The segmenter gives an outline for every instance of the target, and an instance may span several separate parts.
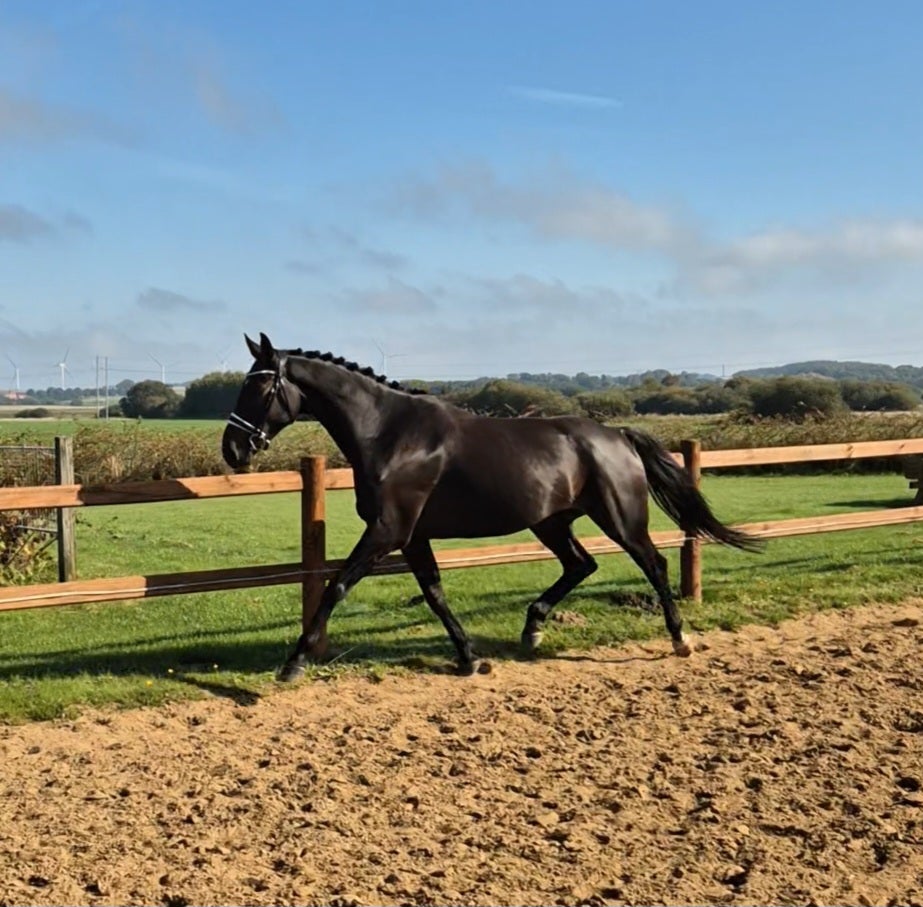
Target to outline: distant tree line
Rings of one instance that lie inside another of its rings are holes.
[[[30,388],[22,392],[22,396],[12,399],[0,393],[0,403],[6,404],[25,403],[31,405],[85,405],[87,400],[94,400],[97,393],[97,388],[84,388],[76,387],[48,387],[44,389]],[[133,383],[130,379],[124,379],[117,384],[110,386],[108,390],[108,397],[117,399],[126,393]],[[99,390],[100,396],[105,396],[105,388]]]
[[[476,389],[452,391],[445,396],[457,404],[476,411],[498,415],[563,414],[585,414],[602,421],[635,414],[707,414],[737,412],[762,417],[779,416],[794,419],[830,416],[847,411],[907,411],[916,409],[921,403],[921,393],[907,385],[880,381],[846,381],[788,376],[768,379],[732,378],[725,382],[713,382],[693,387],[683,386],[668,375],[659,382],[649,377],[640,386],[580,392],[570,396],[548,388],[506,380],[490,381]]]
[[[191,382],[186,386],[184,395],[180,396],[173,388],[159,381],[147,380],[135,383],[118,403],[123,415],[130,417],[155,418],[227,418],[233,409],[245,376],[244,372],[213,372]]]
[[[738,377],[755,378],[769,378],[790,376],[830,378],[836,380],[855,380],[863,382],[879,382],[905,384],[923,390],[923,368],[909,365],[892,366],[885,364],[854,361],[826,360],[810,360],[776,367],[746,370],[735,373]]]
[[[639,386],[589,389],[570,394],[545,386],[507,379],[485,380],[460,389],[430,386],[425,389],[473,412],[503,416],[582,414],[604,422],[635,414],[705,414],[739,412],[761,417],[781,416],[796,419],[834,415],[846,411],[910,411],[921,405],[920,392],[907,385],[881,381],[835,380],[787,376],[760,380],[738,376],[725,381],[686,386],[668,372],[659,381],[649,374]],[[150,380],[134,384],[118,404],[124,416],[148,418],[226,418],[233,408],[245,374],[241,372],[213,372],[189,384],[183,397],[161,382]]]
[[[792,419],[832,415],[847,411],[912,411],[921,405],[921,390],[909,383],[877,378],[865,380],[854,377],[836,379],[818,375],[775,375],[762,377],[739,373],[727,380],[688,373],[673,374],[662,369],[625,377],[518,373],[502,379],[493,378],[448,382],[404,382],[475,412],[504,416],[582,414],[604,422],[635,414],[709,414],[735,412],[761,417],[781,416]],[[135,418],[159,419],[178,418],[226,418],[233,408],[244,378],[244,372],[212,372],[187,384],[184,395],[160,381],[121,382],[122,396],[109,412]],[[32,397],[7,403],[48,402],[48,395]],[[70,388],[62,393],[86,400],[86,392]],[[874,375],[891,366],[870,367]],[[905,378],[913,367],[901,366]]]

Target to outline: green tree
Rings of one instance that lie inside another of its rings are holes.
[[[699,411],[699,406],[695,392],[688,388],[674,387],[664,387],[660,385],[650,385],[646,383],[634,396],[634,407],[636,412],[640,414],[693,414]]]
[[[838,382],[827,379],[814,379],[799,377],[782,377],[752,383],[748,389],[754,414],[763,417],[782,417],[798,421],[811,417],[828,417],[843,411],[845,407]]]
[[[180,397],[173,389],[162,382],[154,380],[145,380],[132,385],[126,394],[119,402],[120,409],[125,416],[132,417],[155,418],[172,418],[178,413],[180,402]]]
[[[452,402],[476,412],[500,416],[543,415],[548,416],[552,415],[573,414],[578,412],[577,402],[560,392],[543,387],[506,380],[496,380],[487,383],[476,390],[451,395]]]
[[[602,422],[629,415],[633,412],[632,401],[625,391],[614,388],[604,390],[592,391],[579,394],[576,399],[584,413],[595,420]]]
[[[712,383],[695,388],[694,392],[697,402],[697,412],[705,414],[714,414],[749,408],[749,397],[738,388],[728,384]]]
[[[180,415],[187,418],[227,418],[233,410],[245,377],[244,372],[212,372],[188,384],[180,406]]]
[[[912,411],[920,405],[920,394],[910,386],[894,382],[845,380],[840,382],[841,395],[847,406],[853,411]]]

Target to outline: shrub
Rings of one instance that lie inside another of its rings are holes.
[[[577,395],[576,400],[583,412],[591,418],[601,421],[623,417],[631,414],[633,410],[632,401],[624,390],[614,389],[585,392]]]
[[[498,416],[553,415],[576,414],[579,410],[577,402],[557,391],[537,386],[524,384],[507,380],[495,380],[487,383],[476,390],[459,392],[446,397],[455,404],[479,413]]]
[[[29,583],[46,578],[54,564],[50,546],[53,539],[46,534],[34,531],[23,523],[23,515],[17,511],[1,511],[0,516],[0,586]]]
[[[857,411],[912,411],[920,405],[920,395],[916,390],[906,385],[894,382],[845,380],[840,382],[841,395],[848,408]]]
[[[179,409],[180,416],[187,418],[226,418],[233,410],[245,377],[244,372],[212,372],[188,384]]]
[[[696,412],[704,414],[713,414],[730,412],[736,410],[749,408],[750,402],[749,397],[738,387],[727,384],[712,383],[695,388],[695,394],[698,408]]]
[[[688,388],[674,387],[661,387],[655,390],[642,390],[637,393],[634,399],[634,409],[640,414],[693,414],[699,411],[699,406],[695,392]]]
[[[180,397],[173,389],[162,382],[153,380],[146,380],[134,384],[119,402],[122,413],[131,418],[137,417],[152,418],[170,418],[178,413],[180,402]]]
[[[36,407],[23,410],[16,413],[16,418],[32,419],[43,418],[48,418],[51,414],[49,410],[43,407]]]
[[[174,429],[135,422],[107,423],[103,421],[79,423],[74,436],[75,475],[77,483],[92,485],[109,483],[223,474],[229,472],[221,454],[222,423],[215,423],[214,427]],[[302,456],[325,455],[330,467],[346,466],[346,461],[326,432],[316,423],[297,422],[280,434],[269,449],[252,460],[252,470],[261,472],[298,469]]]
[[[823,418],[841,413],[845,408],[838,383],[829,380],[787,376],[780,378],[755,382],[748,388],[753,414],[763,417],[784,417],[795,421],[807,418]]]

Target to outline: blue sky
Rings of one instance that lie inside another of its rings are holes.
[[[530,2],[317,2],[4,0],[0,5],[0,356],[0,386],[57,387],[66,353],[66,385],[94,385],[96,357],[108,357],[110,380],[155,378],[178,384],[217,369],[250,366],[242,335],[266,332],[277,346],[329,350],[398,378],[463,378],[523,371],[624,374],[654,367],[716,373],[817,357],[923,365],[923,5],[916,2]]]

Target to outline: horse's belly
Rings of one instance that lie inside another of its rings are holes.
[[[515,514],[499,514],[495,511],[487,512],[478,512],[467,509],[450,512],[428,506],[424,510],[416,526],[415,534],[429,538],[479,538],[506,535],[528,528],[528,523]]]
[[[528,528],[547,516],[547,502],[542,495],[522,495],[518,497],[493,493],[484,493],[478,488],[441,487],[436,488],[424,508],[416,527],[416,534],[431,538],[479,538],[506,535]]]

